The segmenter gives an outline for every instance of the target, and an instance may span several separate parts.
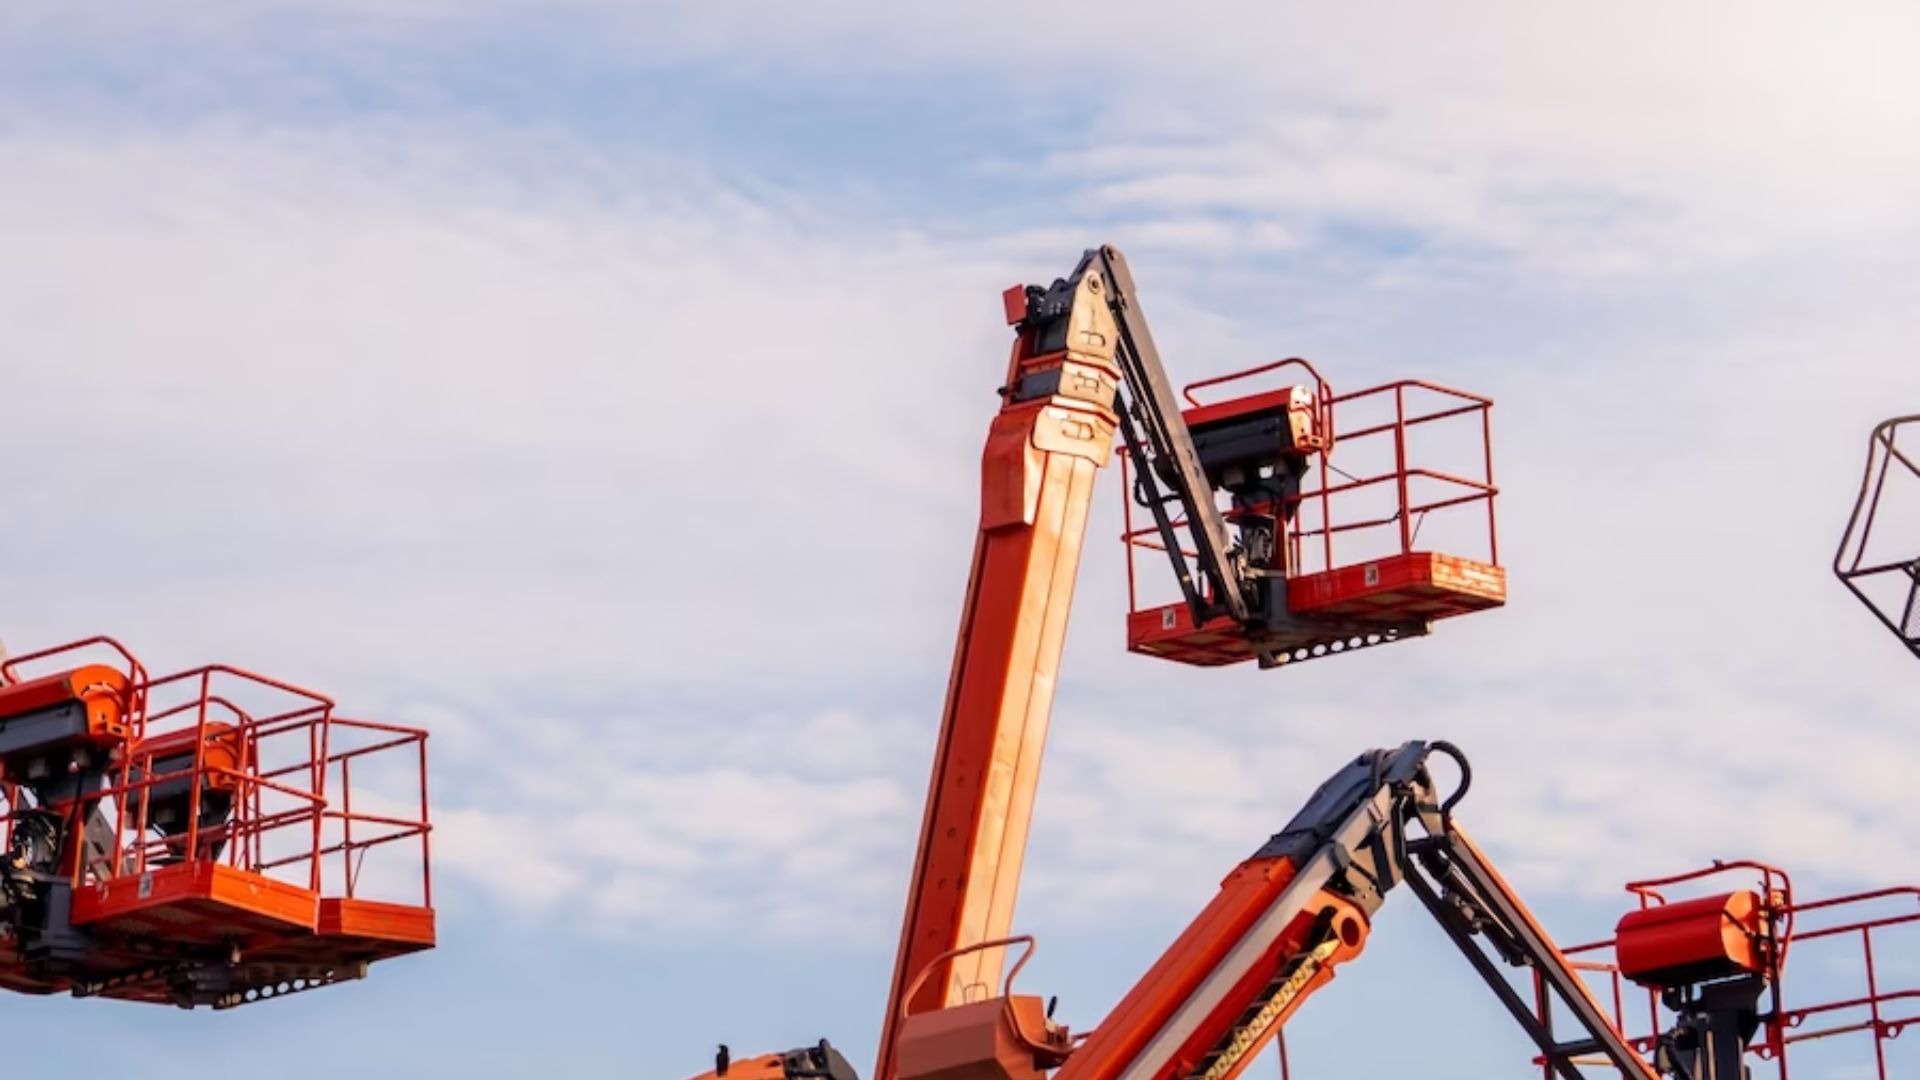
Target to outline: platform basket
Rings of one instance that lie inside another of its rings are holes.
[[[1790,1080],[1794,1077],[1843,1076],[1874,1080],[1907,1080],[1920,1075],[1920,1041],[1901,1038],[1920,1023],[1920,982],[1910,958],[1920,954],[1920,887],[1904,886],[1810,899],[1796,898],[1789,874],[1776,867],[1753,861],[1730,861],[1696,871],[1627,886],[1640,908],[1661,906],[1743,885],[1764,898],[1763,914],[1768,926],[1771,989],[1762,1005],[1763,1019],[1747,1054],[1752,1080]],[[1656,991],[1636,986],[1622,975],[1612,937],[1563,950],[1634,1048],[1650,1058],[1659,1032],[1669,1029],[1673,1020]],[[1554,1079],[1552,1067],[1536,1060],[1542,1080]]]
[[[226,1007],[362,975],[372,962],[431,947],[434,943],[425,731],[339,716],[331,699],[292,684],[219,664],[152,679],[126,649],[104,637],[21,657],[5,667],[10,683],[102,653],[127,672],[129,735],[115,751],[103,788],[83,806],[52,808],[91,819],[102,840],[72,867],[72,923],[90,938],[85,962],[56,973],[29,971],[9,942],[0,937],[0,987],[181,1004],[183,972],[205,973],[202,1004]],[[10,848],[18,819],[32,802],[25,787],[0,781],[0,837]]]
[[[1128,645],[1135,652],[1195,665],[1216,666],[1254,659],[1262,650],[1292,661],[1346,652],[1425,633],[1433,622],[1504,605],[1507,576],[1499,561],[1489,399],[1436,384],[1409,379],[1336,396],[1316,376],[1309,388],[1321,404],[1329,451],[1313,454],[1279,553],[1285,571],[1287,620],[1256,638],[1223,617],[1195,627],[1191,611],[1165,583],[1165,546],[1152,523],[1137,523],[1130,462],[1121,456],[1127,491],[1123,540],[1127,550],[1129,600]],[[1192,414],[1221,406],[1198,401],[1192,390],[1286,367],[1292,360],[1187,388]],[[1179,542],[1186,543],[1186,521],[1175,521]],[[1263,390],[1244,399],[1256,402],[1274,394]]]

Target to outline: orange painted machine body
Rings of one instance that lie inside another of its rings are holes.
[[[1332,392],[1305,361],[1284,361],[1252,373],[1299,365],[1313,375],[1314,386],[1287,386],[1210,404],[1193,399],[1191,389],[1244,378],[1249,372],[1206,381],[1189,388],[1190,409],[1179,409],[1141,315],[1124,259],[1110,248],[1091,250],[1073,275],[1047,289],[1014,287],[1003,297],[1007,319],[1018,331],[982,457],[980,520],[897,954],[874,1080],[901,1080],[896,1031],[902,1019],[990,998],[1006,959],[1002,949],[965,947],[1006,937],[1011,929],[1055,685],[1097,471],[1111,458],[1122,432],[1134,480],[1125,486],[1153,509],[1156,525],[1137,531],[1127,517],[1128,549],[1159,546],[1188,602],[1146,612],[1134,602],[1128,638],[1135,650],[1195,664],[1258,658],[1264,666],[1342,650],[1331,643],[1370,633],[1377,639],[1422,632],[1432,618],[1500,605],[1506,580],[1492,560],[1490,464],[1484,480],[1445,477],[1466,493],[1432,505],[1408,494],[1408,484],[1431,477],[1402,461],[1390,476],[1355,484],[1369,492],[1394,487],[1404,517],[1459,505],[1485,510],[1490,563],[1467,562],[1415,552],[1405,520],[1388,528],[1402,541],[1397,559],[1360,567],[1333,564],[1332,538],[1336,531],[1379,524],[1337,525],[1326,508],[1347,494],[1329,478],[1323,459],[1332,450]],[[1364,404],[1393,403],[1396,420],[1353,437],[1403,449],[1407,428],[1452,417],[1478,425],[1484,437],[1487,400],[1428,385],[1401,383],[1343,399]],[[1317,533],[1297,528],[1257,534],[1254,518],[1283,511],[1290,522],[1302,503],[1299,492],[1261,504],[1252,492],[1284,488],[1274,476],[1318,458],[1323,464],[1312,497],[1324,524]],[[1324,573],[1294,585],[1309,539],[1324,557]],[[1277,536],[1254,575],[1241,573],[1260,535]],[[1209,554],[1186,564],[1185,544],[1167,540],[1180,530]],[[1423,392],[1446,399],[1426,412],[1404,406]],[[1217,500],[1229,497],[1236,508],[1223,517]]]
[[[1111,457],[1119,373],[1114,363],[1115,329],[1103,303],[1092,297],[1076,309],[1066,348],[1040,354],[1029,334],[1017,339],[1009,365],[1003,407],[992,423],[983,454],[979,527],[902,930],[876,1075],[886,1080],[896,1077],[895,1016],[947,1008],[993,992],[1005,959],[1001,949],[980,950],[947,961],[938,958],[963,946],[1006,936],[1010,930],[1068,616],[1096,474]],[[908,999],[907,982],[930,967],[920,989]]]
[[[1315,889],[1292,911],[1283,911],[1277,931],[1260,928],[1261,921],[1272,918],[1296,875],[1290,858],[1253,859],[1242,864],[1226,879],[1216,897],[1112,1011],[1055,1076],[1055,1080],[1089,1080],[1200,1075],[1221,1080],[1239,1076],[1306,999],[1333,978],[1334,968],[1361,953],[1369,930],[1366,916],[1343,898]],[[1265,1005],[1249,1019],[1250,1007]]]
[[[1049,1066],[1067,1057],[1064,1040],[1048,1040],[1044,1002],[1037,996],[1019,995],[993,998],[919,1014],[906,1019],[900,1027],[898,1059],[899,1080],[1044,1080]]]
[[[19,718],[71,706],[78,708],[81,722],[61,746],[83,744],[105,750],[121,745],[133,735],[129,711],[129,681],[127,675],[104,664],[88,664],[67,670],[13,683],[0,683],[0,727]],[[0,754],[0,777],[24,767],[26,761],[60,747],[41,745],[29,752],[24,750]]]
[[[767,1054],[731,1062],[723,1080],[785,1080],[790,1074],[787,1068],[786,1054]],[[717,1070],[698,1075],[691,1080],[721,1080],[722,1075]]]
[[[221,721],[208,721],[203,728],[189,727],[137,742],[130,749],[137,763],[152,771],[154,766],[181,763],[191,769],[194,760],[196,736],[202,748],[198,754],[207,787],[224,790],[233,788],[251,764],[249,747],[240,729],[233,724]]]

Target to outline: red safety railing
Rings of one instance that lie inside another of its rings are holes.
[[[19,665],[59,662],[55,670],[74,668],[81,654],[104,646],[124,659],[129,677],[130,738],[116,753],[106,786],[87,799],[114,826],[112,855],[79,860],[73,868],[75,884],[98,884],[187,860],[215,863],[279,880],[323,896],[360,896],[366,859],[372,850],[412,839],[419,847],[418,890],[407,890],[392,874],[384,883],[383,897],[411,901],[394,893],[417,891],[420,906],[431,906],[430,821],[427,804],[426,731],[335,716],[333,700],[295,685],[237,668],[211,664],[151,680],[131,653],[110,639],[101,638],[17,657],[0,667],[0,676],[17,682]],[[23,790],[2,781],[7,843],[25,798]],[[355,773],[373,783],[372,790],[355,791]]]
[[[1804,902],[1795,900],[1790,877],[1782,870],[1762,863],[1741,861],[1627,886],[1644,907],[1667,903],[1669,890],[1729,874],[1749,875],[1763,898],[1762,919],[1774,946],[1768,949],[1770,1004],[1749,1053],[1761,1066],[1772,1065],[1778,1080],[1789,1080],[1793,1047],[1849,1035],[1869,1035],[1872,1043],[1872,1073],[1859,1072],[1867,1062],[1851,1062],[1852,1074],[1894,1080],[1887,1047],[1911,1024],[1920,1023],[1920,976],[1911,965],[1888,977],[1880,950],[1888,933],[1904,926],[1920,935],[1920,887],[1901,886],[1848,894]],[[1574,966],[1600,983],[1599,999],[1611,1002],[1615,1024],[1639,1051],[1650,1056],[1673,1016],[1660,1004],[1658,992],[1630,985],[1613,960],[1613,938],[1563,949]],[[1842,948],[1860,960],[1860,984],[1845,987],[1844,962],[1850,958]],[[1546,1080],[1553,1076],[1551,1067],[1536,1059]],[[1799,958],[1791,969],[1785,964],[1790,954]],[[1900,956],[1915,955],[1911,945]]]
[[[1310,376],[1314,405],[1314,430],[1326,446],[1331,447],[1336,437],[1333,409],[1334,395],[1330,385],[1311,362],[1302,357],[1292,357],[1190,383],[1183,388],[1183,394],[1190,407],[1201,407],[1206,404],[1196,395],[1196,391],[1242,381],[1275,371],[1298,367]]]
[[[1312,377],[1316,427],[1330,448],[1316,457],[1294,503],[1295,519],[1286,537],[1290,577],[1326,571],[1392,555],[1432,549],[1499,564],[1489,398],[1421,380],[1404,380],[1336,396],[1308,362],[1294,357],[1189,385],[1187,401],[1200,406],[1194,390],[1221,386],[1293,366],[1301,367]],[[1130,611],[1144,610],[1135,560],[1141,551],[1165,553],[1165,546],[1154,524],[1136,525],[1131,464],[1123,451],[1120,455],[1125,493],[1122,541],[1128,549],[1127,574]],[[1173,523],[1183,536],[1188,524],[1181,516]]]
[[[152,862],[205,858],[259,874],[291,866],[297,872],[276,876],[317,893],[322,889],[320,845],[326,800],[324,761],[327,757],[333,701],[301,688],[236,668],[214,665],[176,673],[154,681],[147,686],[148,709],[142,718],[141,736],[123,756],[116,784],[101,794],[113,807],[116,846],[131,860],[118,873],[144,874]],[[188,793],[185,836],[169,835],[155,815],[154,793],[183,786]],[[206,803],[222,791],[230,798],[229,812],[206,824]],[[294,846],[307,849],[300,857],[275,859],[274,853]]]
[[[1419,550],[1418,541],[1436,514],[1456,510],[1484,516],[1484,532],[1475,527],[1449,530],[1447,551],[1499,564],[1491,444],[1490,399],[1420,380],[1404,380],[1332,398],[1331,405],[1339,438],[1338,451],[1319,456],[1299,499],[1301,518],[1316,518],[1318,523],[1304,523],[1290,534],[1294,564],[1303,573],[1349,565],[1385,554],[1405,554]],[[1436,435],[1422,451],[1416,436]]]
[[[414,839],[419,846],[419,906],[432,907],[431,861],[425,731],[381,723],[335,717],[332,750],[327,760],[330,790],[338,792],[337,805],[322,811],[329,826],[329,838],[318,854],[338,857],[341,875],[340,894],[350,898],[362,895],[367,856],[376,849]],[[357,763],[364,777],[369,771],[387,774],[378,799],[371,801],[363,791],[360,808],[356,810],[354,774]],[[410,797],[398,797],[409,774],[416,778]],[[394,899],[392,887],[373,890],[384,897]]]

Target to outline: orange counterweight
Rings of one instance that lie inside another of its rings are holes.
[[[76,745],[108,750],[127,741],[133,732],[128,697],[129,681],[125,674],[103,664],[87,664],[66,671],[12,683],[0,675],[0,771],[19,771],[30,761]]]
[[[1649,907],[1625,915],[1616,928],[1617,963],[1622,975],[1644,985],[1665,986],[1760,973],[1766,971],[1762,899],[1754,890],[1739,891]]]

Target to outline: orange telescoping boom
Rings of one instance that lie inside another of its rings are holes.
[[[1077,565],[1095,477],[1118,433],[1129,466],[1130,496],[1153,520],[1146,543],[1166,554],[1182,601],[1131,617],[1128,636],[1135,651],[1207,666],[1254,658],[1268,668],[1426,632],[1432,620],[1503,603],[1505,574],[1496,566],[1401,549],[1348,572],[1332,559],[1331,493],[1321,493],[1317,573],[1306,573],[1308,531],[1297,525],[1310,464],[1333,447],[1333,398],[1323,382],[1181,410],[1165,373],[1124,256],[1109,246],[1087,251],[1073,273],[1047,287],[1015,286],[1003,298],[1017,336],[984,454],[979,532],[881,1041],[877,1076],[894,1080],[898,1018],[954,1008],[998,982],[1005,949],[989,944],[1009,934]],[[1430,509],[1409,505],[1402,427],[1389,424],[1399,446],[1400,522]],[[1447,505],[1485,499],[1491,523],[1491,476],[1479,489]],[[1485,415],[1484,398],[1446,413]]]
[[[1545,1064],[1564,1080],[1581,1080],[1595,1064],[1608,1076],[1655,1080],[1655,1073],[1622,1036],[1576,971],[1451,816],[1471,777],[1464,756],[1445,742],[1411,742],[1394,750],[1365,753],[1333,776],[1283,830],[1228,876],[1215,899],[1055,1074],[1055,1080],[1228,1080],[1239,1075],[1307,997],[1331,980],[1337,967],[1362,952],[1372,916],[1390,889],[1405,881],[1535,1043]],[[1542,1002],[1549,994],[1580,1027],[1579,1038],[1560,1041],[1539,1017],[1533,995],[1522,995],[1502,969],[1523,966],[1533,975]],[[1462,784],[1444,803],[1438,800],[1426,762],[1433,752],[1453,758],[1461,768]]]

